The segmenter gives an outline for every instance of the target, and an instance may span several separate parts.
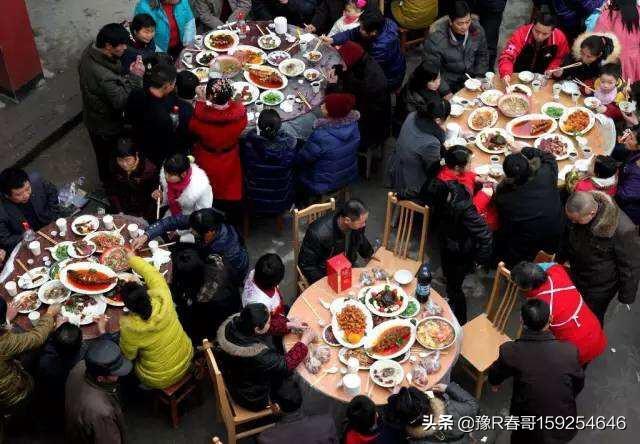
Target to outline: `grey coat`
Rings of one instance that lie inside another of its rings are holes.
[[[431,132],[426,132],[419,126],[420,122],[417,117],[417,113],[413,112],[408,115],[400,131],[395,150],[390,159],[388,173],[393,189],[404,198],[416,198],[425,182],[435,175],[439,166],[441,149],[441,140]]]
[[[485,32],[478,21],[474,19],[462,44],[458,42],[450,30],[448,17],[443,17],[431,25],[429,35],[424,44],[423,51],[423,61],[434,67],[439,67],[442,76],[441,89],[442,96],[450,92],[455,93],[461,86],[466,78],[465,72],[472,76],[483,76],[489,69],[489,56]]]
[[[197,20],[208,29],[214,29],[224,23],[220,18],[222,10],[223,0],[190,0],[192,10]],[[228,19],[229,23],[237,20],[237,15],[242,12],[246,15],[251,8],[251,0],[227,0],[232,11]]]
[[[82,54],[78,67],[80,88],[83,102],[83,115],[85,124],[90,133],[106,136],[115,136],[121,133],[123,125],[123,112],[129,95],[132,90],[142,87],[142,78],[131,74],[123,75],[120,60],[110,59],[91,43]]]

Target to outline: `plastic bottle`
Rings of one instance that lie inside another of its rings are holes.
[[[22,225],[24,231],[23,236],[23,240],[25,244],[28,244],[33,241],[36,240],[36,236],[34,231],[31,228],[28,222],[23,220]]]
[[[174,130],[178,127],[179,123],[179,116],[178,112],[179,110],[178,106],[173,106],[170,116]]]
[[[426,303],[429,299],[431,288],[432,274],[429,266],[427,262],[424,262],[416,274],[417,284],[415,292],[415,296],[417,300],[421,303]]]

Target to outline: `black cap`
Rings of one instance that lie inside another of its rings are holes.
[[[85,361],[87,370],[92,376],[124,376],[131,372],[133,366],[131,361],[125,359],[121,352],[119,347],[112,341],[104,339],[91,344],[85,357]]]

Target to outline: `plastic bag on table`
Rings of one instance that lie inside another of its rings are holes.
[[[374,277],[373,276],[370,272],[362,271],[364,272],[361,272],[359,280],[362,287],[365,287],[374,285],[375,281]]]
[[[318,361],[319,361],[323,364],[328,363],[331,357],[331,351],[329,346],[325,345],[318,345],[315,349],[313,353]]]
[[[322,363],[311,353],[309,353],[306,358],[305,361],[305,366],[310,373],[316,375],[314,374],[318,374],[322,366]]]
[[[372,271],[373,275],[376,280],[383,281],[388,279],[389,278],[389,274],[383,269],[379,268],[373,268]]]
[[[411,372],[412,376],[411,382],[417,386],[426,387],[428,384],[428,374],[425,368],[420,365],[414,364]]]
[[[440,358],[440,351],[436,350],[428,353],[426,357],[421,358],[415,363],[415,367],[421,367],[429,374],[433,374],[439,371],[441,367]]]
[[[424,308],[422,313],[422,317],[433,316],[437,316],[441,315],[443,311],[442,307],[441,307],[432,300],[430,299],[425,303]]]

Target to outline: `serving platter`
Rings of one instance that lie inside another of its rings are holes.
[[[558,128],[558,122],[545,114],[528,114],[514,119],[507,123],[506,130],[514,137],[526,139],[535,139],[545,135],[553,133]],[[544,131],[532,133],[534,130],[534,125],[543,121],[547,121],[546,128]],[[522,131],[518,128],[525,128]]]

